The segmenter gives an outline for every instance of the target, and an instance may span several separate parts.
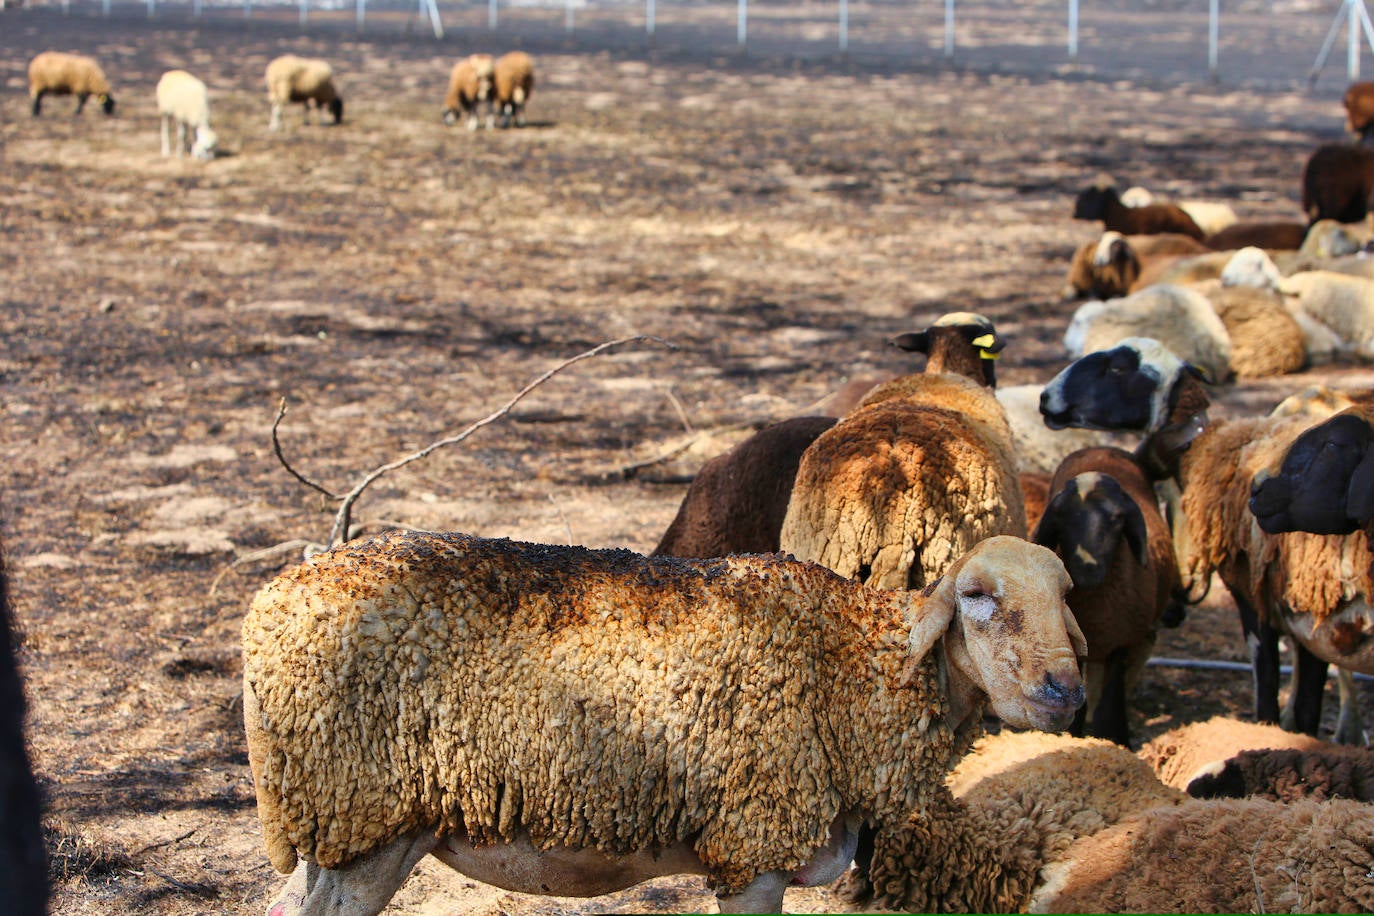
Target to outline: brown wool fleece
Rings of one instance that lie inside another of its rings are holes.
[[[880,821],[897,820],[926,801],[955,751],[938,653],[927,653],[907,679],[910,627],[933,602],[954,601],[951,588],[933,596],[865,589],[819,567],[774,557],[651,561],[631,553],[415,533],[390,535],[335,549],[281,575],[257,595],[244,622],[245,719],[268,856],[279,870],[289,872],[299,854],[334,869],[410,830],[463,831],[476,842],[509,840],[526,830],[535,844],[592,847],[615,854],[692,839],[715,884],[734,894],[764,871],[797,869],[826,839],[830,823],[839,812],[853,809]]]

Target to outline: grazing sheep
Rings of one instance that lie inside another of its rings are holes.
[[[1308,270],[1283,278],[1278,285],[1279,292],[1292,298],[1296,307],[1335,334],[1347,351],[1365,359],[1374,359],[1374,280],[1327,270]]]
[[[1374,188],[1374,150],[1346,144],[1331,144],[1322,146],[1312,153],[1304,167],[1302,175],[1302,207],[1311,224],[1323,219],[1333,219],[1342,223],[1353,223],[1364,220],[1369,211],[1369,197]]]
[[[170,135],[172,123],[176,125],[176,156],[180,159],[188,150],[196,158],[204,160],[214,159],[217,143],[217,135],[209,125],[209,104],[207,87],[202,81],[183,70],[172,70],[163,74],[156,87],[156,96],[161,125],[161,151],[163,158],[172,155]]]
[[[1075,583],[1068,601],[1090,650],[1083,664],[1087,700],[1072,729],[1081,736],[1088,727],[1092,736],[1130,746],[1128,703],[1150,656],[1160,626],[1182,621],[1181,584],[1171,534],[1152,486],[1130,453],[1116,448],[1093,447],[1068,455],[1053,477],[1048,502],[1031,539],[1059,554]]]
[[[1182,790],[1201,774],[1213,771],[1220,765],[1243,751],[1272,749],[1317,750],[1334,745],[1309,735],[1292,733],[1272,724],[1257,723],[1224,716],[1215,716],[1208,720],[1180,725],[1148,741],[1140,748],[1138,755],[1166,785]]]
[[[835,417],[797,417],[769,425],[726,452],[704,463],[690,486],[673,521],[654,550],[653,556],[720,557],[736,554],[771,553],[779,550],[779,535],[802,453],[820,434],[835,425]]]
[[[1070,365],[1045,387],[1041,408],[1048,424],[1143,430],[1148,435],[1138,455],[1155,477],[1172,477],[1181,491],[1186,537],[1174,536],[1186,585],[1192,586],[1218,573],[1236,602],[1255,671],[1255,713],[1257,721],[1278,722],[1279,635],[1288,634],[1294,641],[1294,686],[1282,718],[1284,726],[1316,734],[1328,662],[1353,671],[1374,672],[1374,619],[1367,602],[1374,593],[1369,549],[1362,538],[1293,534],[1267,535],[1257,527],[1246,505],[1255,472],[1273,466],[1299,433],[1318,422],[1311,417],[1257,418],[1207,423],[1208,400],[1195,372],[1156,341],[1135,338],[1109,351],[1091,354]],[[1362,740],[1358,707],[1344,688],[1337,740],[1346,744]]]
[[[1101,221],[1106,229],[1129,235],[1168,233],[1177,233],[1201,240],[1205,235],[1197,223],[1183,210],[1175,204],[1151,204],[1143,206],[1129,207],[1123,204],[1114,186],[1109,182],[1103,181],[1081,191],[1075,201],[1073,215],[1075,219]]]
[[[349,899],[352,913],[377,913],[427,852],[475,879],[526,892],[593,896],[661,874],[705,872],[727,910],[780,912],[785,886],[833,881],[849,863],[859,824],[896,825],[942,790],[947,766],[975,740],[985,705],[1017,727],[1063,728],[1083,698],[1075,658],[1083,643],[1064,602],[1069,576],[1051,552],[1016,538],[990,538],[962,557],[926,593],[870,589],[813,565],[775,556],[696,561],[439,534],[404,533],[343,545],[281,575],[256,595],[243,626],[245,728],[266,847],[273,866],[293,873],[273,913],[320,913]]]
[[[835,424],[835,417],[797,417],[765,428],[702,466],[653,555],[709,557],[741,553],[766,553],[780,550],[780,534],[801,456],[820,434]],[[900,335],[891,342],[904,350],[927,355],[926,372],[952,372],[992,385],[995,381],[994,358],[1005,345],[986,318],[963,312],[946,314],[924,331]],[[869,381],[861,384],[863,396],[879,388],[891,392],[891,387]]]
[[[1342,798],[1374,803],[1374,751],[1361,747],[1332,745],[1324,748],[1311,750],[1285,749],[1245,750],[1197,775],[1188,783],[1186,790],[1190,796],[1201,798],[1241,797],[1260,797],[1285,802],[1306,798],[1320,801],[1335,798]]]
[[[478,106],[485,106],[487,128],[493,127],[494,59],[490,54],[473,54],[456,62],[452,68],[443,111],[443,121],[447,126],[456,123],[460,115],[465,116],[467,130],[475,130],[479,125]]]
[[[112,115],[116,106],[108,80],[97,62],[92,57],[53,51],[38,53],[30,62],[28,72],[32,116],[41,115],[42,98],[46,95],[76,95],[77,104],[73,114],[80,114],[88,98],[93,94],[106,115]]]
[[[5,825],[0,832],[0,900],[4,900],[6,911],[17,916],[41,916],[46,913],[49,888],[47,859],[41,826],[41,797],[31,769],[24,733],[25,703],[23,684],[15,657],[7,585],[7,574],[0,562],[0,823]]]
[[[526,126],[524,110],[534,87],[534,73],[532,59],[523,51],[514,51],[503,55],[495,61],[493,78],[495,106],[502,118],[502,127],[510,127],[513,119],[517,128]]]
[[[1304,242],[1310,225],[1295,221],[1271,221],[1238,223],[1207,235],[1202,242],[1209,248],[1219,251],[1234,250],[1249,247],[1254,247],[1269,250],[1299,250]]]
[[[884,588],[918,588],[934,580],[946,565],[982,538],[999,534],[1026,535],[1025,514],[1007,417],[991,388],[962,374],[938,369],[931,360],[924,374],[906,376],[874,389],[861,406],[819,437],[802,456],[780,536],[781,549],[802,559],[818,562],[845,576]],[[973,357],[990,375],[992,359]]]
[[[1071,358],[1106,349],[1127,338],[1146,337],[1157,339],[1219,383],[1228,380],[1232,373],[1230,365],[1232,345],[1229,332],[1205,296],[1185,286],[1172,284],[1150,286],[1120,299],[1087,302],[1076,310],[1064,335],[1064,345]]]
[[[1075,842],[1058,862],[1047,868],[1028,910],[1039,913],[1267,912],[1356,913],[1374,909],[1374,807],[1347,800],[1320,802],[1307,800],[1286,804],[1258,799],[1194,799],[1177,806],[1152,808]]]
[[[1374,82],[1357,82],[1351,84],[1343,94],[1342,103],[1346,112],[1345,129],[1362,144],[1369,144],[1374,137]]]
[[[318,111],[328,109],[335,125],[342,123],[344,102],[335,85],[331,66],[327,61],[288,54],[273,59],[266,68],[265,79],[271,110],[269,130],[280,130],[282,109],[288,104],[299,103],[303,105],[305,125],[311,124],[311,105]]]

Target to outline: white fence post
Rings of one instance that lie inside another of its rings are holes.
[[[356,0],[355,13],[355,29],[360,33],[364,31],[365,25],[365,6],[366,0]]]
[[[570,34],[574,31],[574,0],[566,0],[565,9],[565,31]]]
[[[646,0],[646,33],[650,36],[654,35],[656,26],[655,19],[655,0]]]
[[[498,25],[498,0],[489,0],[488,13],[488,24],[490,30],[495,30]]]
[[[308,0],[300,0],[299,7],[299,24],[303,27],[306,25],[308,16]]]
[[[1068,54],[1071,59],[1076,59],[1078,55],[1079,11],[1078,0],[1069,0],[1068,41]]]
[[[954,54],[954,48],[955,44],[954,35],[954,0],[946,0],[945,7],[945,31],[944,54],[946,58],[952,58]]]
[[[738,0],[737,23],[737,45],[743,48],[746,44],[747,38],[747,0]]]
[[[1219,0],[1209,0],[1208,66],[1209,76],[1215,82],[1218,75],[1219,11]]]
[[[840,52],[846,52],[848,47],[848,0],[839,0],[839,11],[838,44]]]

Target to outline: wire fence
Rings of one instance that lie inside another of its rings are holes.
[[[297,0],[29,0],[27,4],[74,16],[137,17],[163,21],[240,20],[294,24],[303,29],[403,33],[461,42],[490,31],[542,45],[818,57],[1035,75],[1053,74],[1177,84],[1202,83],[1272,90],[1341,86],[1360,77],[1361,65],[1374,57],[1374,33],[1363,0],[1024,0],[801,0]]]

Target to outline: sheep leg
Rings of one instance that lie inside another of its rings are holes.
[[[1321,709],[1328,666],[1326,661],[1317,657],[1294,640],[1294,664],[1289,698],[1279,721],[1284,729],[1316,736],[1320,728]]]
[[[1127,664],[1130,650],[1123,648],[1111,653],[1108,657],[1099,700],[1093,712],[1092,736],[1112,741],[1125,747],[1130,748],[1129,724],[1127,701]]]
[[[1248,601],[1233,593],[1241,620],[1242,628],[1251,656],[1254,687],[1254,713],[1256,722],[1269,723],[1278,723],[1280,718],[1278,700],[1280,672],[1280,660],[1278,643],[1279,633],[1271,627],[1261,622]]]
[[[1369,744],[1364,727],[1360,697],[1357,691],[1353,674],[1349,669],[1337,667],[1337,675],[1340,703],[1340,710],[1335,736],[1336,743],[1360,746]]]
[[[280,130],[281,126],[281,105],[276,102],[271,103],[271,113],[269,123],[269,130],[274,131]]]
[[[782,871],[770,871],[759,876],[737,895],[717,895],[719,913],[781,913],[784,893],[791,881],[791,873]]]
[[[436,846],[437,842],[432,831],[421,831],[400,838],[340,869],[326,869],[307,859],[301,859],[287,884],[268,910],[268,916],[374,916],[384,909],[418,862]]]
[[[41,113],[41,106],[43,97],[46,93],[46,90],[41,89],[33,95],[32,102],[32,116],[39,116]]]
[[[78,93],[76,97],[77,99],[77,103],[73,115],[74,116],[81,115],[89,95],[88,93]]]
[[[170,133],[169,129],[170,116],[165,114],[160,116],[161,138],[161,155],[165,158],[170,156]]]

